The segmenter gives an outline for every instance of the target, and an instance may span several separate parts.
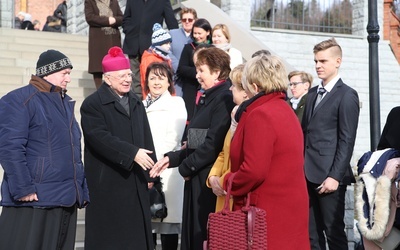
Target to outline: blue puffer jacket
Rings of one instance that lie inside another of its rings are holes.
[[[4,96],[0,101],[0,162],[5,172],[1,188],[2,206],[65,207],[76,205],[81,208],[85,201],[90,201],[81,157],[81,132],[78,124],[74,116],[74,108],[75,102],[67,94],[63,99],[60,93],[61,89],[36,76],[32,76],[29,85],[15,90]],[[37,193],[38,202],[19,202],[18,199],[32,193]]]

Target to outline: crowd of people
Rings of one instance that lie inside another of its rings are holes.
[[[45,24],[42,26],[41,22],[36,19],[32,21],[32,15],[23,11],[18,12],[18,13],[14,19],[14,24],[13,29],[33,30],[38,31],[58,32],[67,33],[66,27],[67,23],[67,6],[66,1],[62,1],[57,7],[51,15],[47,16]]]
[[[339,72],[342,61],[342,49],[334,38],[317,43],[313,49],[316,74],[320,80],[314,88],[312,74],[302,71],[287,72],[281,59],[266,50],[255,51],[251,59],[244,63],[241,52],[232,46],[228,26],[222,23],[212,26],[208,20],[198,17],[195,9],[182,8],[180,15],[180,29],[170,4],[162,1],[138,2],[128,1],[123,15],[117,1],[85,0],[85,15],[89,28],[89,73],[93,74],[96,91],[85,99],[81,107],[81,129],[73,114],[73,101],[65,94],[73,63],[62,52],[51,50],[43,52],[38,59],[36,70],[28,86],[12,91],[0,100],[0,163],[5,170],[2,188],[2,213],[0,217],[0,249],[39,249],[42,245],[50,249],[72,249],[76,227],[76,209],[86,207],[85,228],[85,249],[155,249],[160,234],[162,250],[177,250],[180,237],[181,249],[200,250],[207,239],[208,214],[223,209],[228,179],[232,181],[230,209],[239,211],[246,203],[246,196],[250,193],[250,204],[266,210],[268,249],[348,249],[344,220],[346,187],[355,181],[350,162],[355,142],[360,106],[357,92],[343,82]],[[163,220],[151,218],[149,189],[160,184],[164,190],[168,214]],[[388,138],[390,127],[386,127],[379,147],[396,147],[399,132]],[[18,19],[22,28],[31,17],[21,12]],[[55,13],[62,28],[64,10],[62,5]],[[84,159],[82,163],[80,144],[82,128],[84,142]],[[122,45],[120,30],[121,25],[126,37]],[[168,30],[161,27],[165,20]]]

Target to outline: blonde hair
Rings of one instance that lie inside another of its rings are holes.
[[[288,74],[288,78],[289,82],[291,77],[299,75],[303,83],[309,83],[309,85],[308,89],[310,89],[313,81],[313,79],[312,75],[306,72],[302,71],[293,71]]]
[[[231,78],[232,84],[236,85],[236,88],[239,90],[244,90],[242,83],[242,77],[245,64],[239,64],[230,72],[229,76],[230,80]]]
[[[336,38],[330,38],[332,39],[325,40],[315,45],[313,49],[313,53],[316,54],[317,52],[324,51],[328,49],[333,48],[332,52],[334,52],[336,56],[342,58],[342,50],[340,46],[335,39]]]
[[[216,30],[221,30],[223,34],[226,38],[227,40],[229,44],[231,39],[230,35],[229,30],[227,26],[228,25],[222,24],[218,24],[214,26],[212,30],[211,34]]]
[[[256,90],[250,86],[256,84],[259,92],[265,92],[266,94],[274,92],[282,92],[286,91],[287,87],[287,74],[283,63],[277,56],[267,55],[262,55],[250,59],[245,65],[243,73],[242,83],[245,90],[255,95],[257,94]]]

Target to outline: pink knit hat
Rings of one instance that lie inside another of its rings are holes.
[[[130,69],[130,64],[129,59],[127,59],[123,52],[121,48],[117,46],[113,46],[115,47],[110,48],[107,55],[105,55],[102,61],[102,65],[103,73],[106,73],[112,71],[117,71],[126,69]]]

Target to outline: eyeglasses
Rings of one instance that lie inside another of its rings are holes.
[[[295,87],[299,84],[303,84],[305,82],[292,82],[288,84],[289,87],[293,87],[291,86]]]
[[[116,76],[110,75],[111,74],[105,75],[111,77],[112,77],[119,80],[125,80],[128,76],[128,78],[132,79],[133,75],[133,73],[127,73],[129,74],[124,74]]]
[[[195,20],[191,18],[182,18],[181,21],[186,23],[187,22],[191,23],[192,22]]]

